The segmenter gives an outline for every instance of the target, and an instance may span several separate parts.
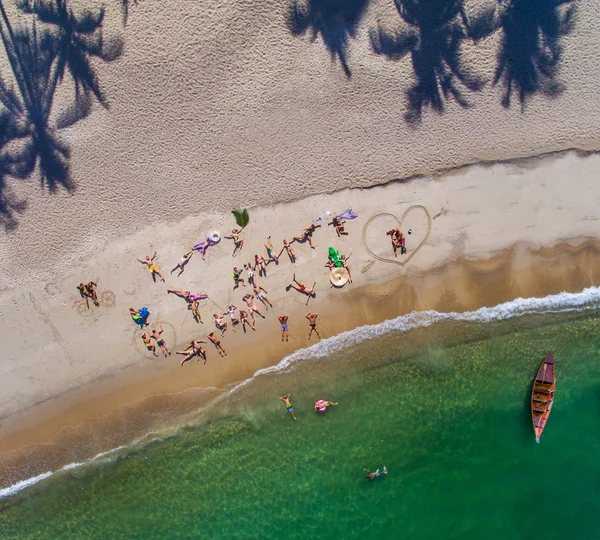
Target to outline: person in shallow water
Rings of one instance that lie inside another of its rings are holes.
[[[368,480],[372,480],[382,475],[383,474],[387,474],[388,472],[385,465],[380,468],[379,468],[374,472],[369,471],[371,470],[365,469],[363,470],[367,473],[366,477]]]
[[[288,411],[291,415],[294,420],[297,420],[293,407],[290,401],[291,394],[289,393],[282,396],[279,399],[284,402],[285,405]]]

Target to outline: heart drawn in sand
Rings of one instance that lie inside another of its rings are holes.
[[[400,219],[394,214],[390,213],[380,213],[373,216],[366,223],[363,230],[363,244],[372,257],[383,262],[393,263],[402,266],[406,265],[411,260],[427,241],[431,232],[432,220],[430,214],[424,206],[420,205],[413,205],[406,210]],[[413,249],[403,261],[391,258],[381,257],[372,251],[367,242],[367,231],[372,222],[381,217],[392,217],[397,223],[400,229],[404,223],[407,216],[414,211],[418,211],[423,212],[427,220],[427,232],[417,247]]]

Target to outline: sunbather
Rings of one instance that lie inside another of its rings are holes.
[[[284,239],[283,242],[283,246],[278,256],[279,258],[285,249],[286,250],[290,260],[290,262],[295,263],[296,259],[293,249],[291,247],[290,242]]]
[[[154,263],[154,261],[157,256],[156,250],[152,257],[146,256],[144,261],[137,259],[140,263],[147,265],[149,269],[154,280],[156,279],[155,276],[158,276],[164,283],[165,281],[158,268]]]
[[[267,242],[265,246],[269,259],[268,263],[272,261],[278,264],[278,256],[274,254],[274,250],[271,239],[271,235],[267,237]]]
[[[257,284],[255,284],[253,288],[253,291],[256,296],[263,304],[263,305],[273,307],[273,306],[266,296],[267,291],[261,286]]]
[[[164,330],[162,324],[159,325],[160,331],[153,329],[151,333],[151,337],[155,339],[157,343],[164,355],[166,357],[171,354],[162,336]]]
[[[317,329],[317,325],[316,320],[318,316],[318,313],[314,313],[308,312],[305,317],[309,320],[309,327],[310,325],[308,336],[309,341],[313,332],[314,331],[321,340],[320,332]]]
[[[211,332],[207,337],[215,346],[222,357],[227,355],[225,354],[227,354],[224,348],[221,344],[215,332]]]
[[[182,360],[180,364],[182,366],[186,362],[196,356],[204,359],[204,365],[206,362],[206,352],[201,346],[202,343],[206,343],[206,341],[194,339],[187,348],[182,351],[176,351],[176,354],[182,355],[186,356]]]
[[[240,320],[243,327],[244,332],[246,332],[246,325],[247,323],[249,327],[255,331],[255,324],[253,320],[252,322],[248,319],[248,315],[246,311],[240,309],[239,311],[240,315]]]
[[[184,272],[185,266],[189,261],[193,253],[193,250],[191,250],[184,254],[179,262],[171,271],[171,273],[178,269],[180,270],[177,277],[178,277]]]
[[[224,238],[229,239],[233,239],[234,241],[234,249],[232,253],[233,257],[237,251],[241,251],[242,248],[244,243],[244,240],[240,233],[241,233],[241,229],[233,229],[232,234],[228,236],[224,236]]]
[[[255,312],[257,314],[264,319],[265,317],[256,307],[252,301],[254,297],[253,295],[249,294],[248,294],[243,297],[243,299],[246,303],[248,307],[248,310],[251,316],[253,321],[255,320],[254,315]]]
[[[312,288],[309,288],[305,285],[297,281],[294,274],[293,278],[293,282],[287,288],[293,288],[298,291],[306,295],[307,295],[307,299],[306,304],[307,306],[310,299],[316,296],[314,288],[316,284],[316,280],[313,284]]]

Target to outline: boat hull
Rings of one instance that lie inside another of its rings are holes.
[[[531,410],[532,420],[535,436],[538,443],[546,426],[553,404],[556,381],[553,355],[550,351],[542,363],[536,375],[533,385],[531,400]]]

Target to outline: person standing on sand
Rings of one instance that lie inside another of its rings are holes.
[[[156,349],[150,338],[147,333],[142,333],[141,338],[143,341],[148,350],[148,351],[152,352],[155,357],[156,357],[160,356],[156,353]]]
[[[137,259],[140,263],[147,265],[149,269],[154,280],[156,279],[155,276],[158,276],[164,283],[165,280],[158,269],[158,267],[154,264],[154,260],[157,255],[156,250],[152,257],[146,256],[144,261]]]
[[[184,363],[190,360],[195,356],[200,357],[204,359],[204,365],[206,362],[206,351],[200,346],[207,341],[194,339],[187,348],[183,351],[176,351],[176,355],[177,354],[185,356],[182,360],[179,366],[183,366]]]
[[[226,356],[227,354],[224,348],[221,344],[215,332],[213,331],[207,336],[210,341],[214,344],[220,355],[222,357]]]
[[[224,238],[234,240],[234,249],[232,253],[233,257],[237,251],[241,251],[244,243],[243,237],[240,234],[243,229],[233,229],[232,234],[228,236],[224,236]]]
[[[307,288],[307,286],[297,281],[294,273],[293,278],[293,283],[288,286],[288,288],[293,288],[298,291],[302,293],[307,295],[306,305],[308,305],[309,300],[316,295],[314,288],[316,284],[316,280],[313,284],[312,288]]]
[[[283,342],[285,337],[285,341],[289,341],[288,332],[288,316],[286,315],[280,315],[279,314],[278,319],[281,325],[281,339]]]
[[[171,273],[178,269],[180,270],[177,276],[178,277],[184,272],[185,266],[189,261],[193,253],[193,249],[182,255],[181,261],[180,259],[179,263],[171,270]]]
[[[159,325],[160,331],[153,329],[151,333],[151,337],[155,339],[159,347],[163,353],[165,357],[171,354],[164,340],[161,336],[164,330],[162,324]]]
[[[258,315],[264,319],[265,317],[256,307],[252,301],[254,297],[254,296],[250,294],[246,294],[243,298],[243,299],[246,303],[248,307],[248,310],[252,318],[252,319],[254,323],[255,318],[254,317],[254,313],[258,314]]]
[[[246,325],[247,323],[254,332],[255,330],[255,326],[254,321],[251,322],[248,318],[247,312],[243,310],[239,309],[240,316],[240,320],[243,327],[244,332],[246,332]]]
[[[257,284],[253,285],[253,290],[257,298],[265,305],[266,308],[267,304],[272,308],[273,306],[266,296],[265,293],[267,293],[266,289],[265,289],[261,286]]]
[[[318,336],[320,340],[321,338],[320,334],[316,326],[317,325],[316,320],[318,316],[318,313],[314,313],[308,312],[305,317],[308,319],[310,327],[308,335],[308,338],[310,341],[313,330],[317,335]]]
[[[279,399],[284,402],[285,405],[288,411],[291,415],[294,420],[297,420],[293,407],[290,401],[291,394],[289,393],[282,396]]]

